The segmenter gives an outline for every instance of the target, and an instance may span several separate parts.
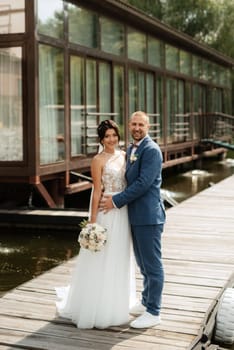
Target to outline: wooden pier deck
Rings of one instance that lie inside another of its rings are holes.
[[[154,328],[142,330],[131,329],[128,324],[120,327],[114,327],[104,330],[78,330],[70,321],[56,317],[54,286],[59,286],[67,284],[74,261],[73,259],[22,285],[9,292],[0,299],[0,350],[7,349],[61,350],[84,349],[103,350],[112,349],[116,350],[137,349],[171,350],[192,349],[201,336],[212,328],[214,321],[212,310],[217,309],[217,304],[224,287],[233,286],[234,256],[234,175],[217,184],[211,187],[167,211],[167,221],[163,238],[163,257],[165,269],[165,284],[162,307],[162,323]],[[137,273],[137,279],[138,293],[141,289],[141,276]]]

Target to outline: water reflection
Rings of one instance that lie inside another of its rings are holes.
[[[170,174],[169,176],[163,176],[163,189],[168,191],[170,195],[175,201],[180,202],[192,196],[201,191],[231,175],[234,174],[234,159],[227,159],[220,162],[219,161],[215,162],[211,160],[200,162],[200,166],[193,169],[187,169],[179,173]]]
[[[234,167],[234,159],[232,158],[228,158],[226,159],[222,162],[219,162],[222,164],[229,167]]]
[[[1,228],[0,257],[0,294],[26,281],[39,275],[45,271],[59,264],[63,261],[70,259],[73,256],[78,253],[77,232],[68,231],[70,232],[48,232],[31,229],[10,229]]]
[[[199,193],[200,187],[205,183],[206,185],[206,178],[211,178],[213,174],[212,174],[205,170],[198,169],[194,169],[194,170],[184,173],[183,176],[187,176],[191,178],[191,193],[196,194],[198,191]]]
[[[2,255],[6,254],[6,255],[19,252],[21,250],[17,248],[1,247],[1,243],[0,245],[0,254]]]

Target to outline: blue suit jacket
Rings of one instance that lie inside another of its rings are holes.
[[[127,150],[127,154],[126,175],[127,185],[126,189],[122,192],[113,196],[113,201],[118,208],[128,204],[128,209],[130,224],[135,225],[146,225],[163,224],[165,221],[165,209],[160,196],[162,161],[162,154],[158,145],[147,135],[140,144],[135,153],[135,160],[130,163],[131,146]]]

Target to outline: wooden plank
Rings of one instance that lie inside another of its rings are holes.
[[[100,348],[106,344],[114,346],[116,342],[124,342],[132,338],[133,332],[128,328],[127,328],[120,332],[118,328],[113,328],[112,330],[117,332],[110,339],[110,332],[103,330],[86,330],[86,331],[78,329],[72,325],[62,324],[58,325],[54,323],[41,322],[29,320],[25,320],[23,326],[21,321],[15,319],[13,324],[10,317],[5,317],[0,324],[0,339],[5,334],[5,330],[9,330],[6,325],[10,323],[12,324],[10,332],[10,336],[18,337],[18,342],[24,340],[26,333],[25,329],[27,329],[27,333],[35,335],[43,342],[45,337],[49,343],[57,344],[58,340],[63,340],[62,338],[68,339],[70,338],[79,340],[79,347],[81,343],[86,341],[96,343],[102,345],[96,348]],[[134,337],[134,340],[131,340],[127,347],[133,347],[138,342],[142,343],[146,340],[155,345],[160,344],[164,350],[164,345],[172,346],[176,342],[177,348],[184,348],[187,342],[179,338],[179,336],[170,335],[170,332],[165,332],[163,333],[158,330],[154,331],[138,332],[137,337]],[[186,338],[191,341],[191,335]],[[46,338],[50,336],[50,339]],[[25,341],[23,344],[27,344]],[[160,335],[160,338],[157,336]]]
[[[72,194],[84,191],[92,188],[92,183],[89,181],[81,181],[74,183],[70,184],[66,187],[65,194]]]

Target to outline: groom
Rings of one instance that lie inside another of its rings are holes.
[[[162,160],[162,154],[158,145],[152,140],[148,134],[149,126],[149,118],[145,112],[139,111],[132,114],[129,123],[129,129],[135,144],[127,149],[127,157],[126,172],[127,188],[122,192],[112,196],[104,196],[101,206],[103,210],[108,210],[114,207],[119,208],[127,204],[133,240],[133,247],[137,263],[143,276],[143,288],[141,301],[130,310],[130,313],[138,317],[129,325],[134,328],[145,328],[154,326],[160,323],[160,317],[161,301],[164,279],[164,274],[161,256],[161,237],[165,220],[165,210],[160,195]]]

